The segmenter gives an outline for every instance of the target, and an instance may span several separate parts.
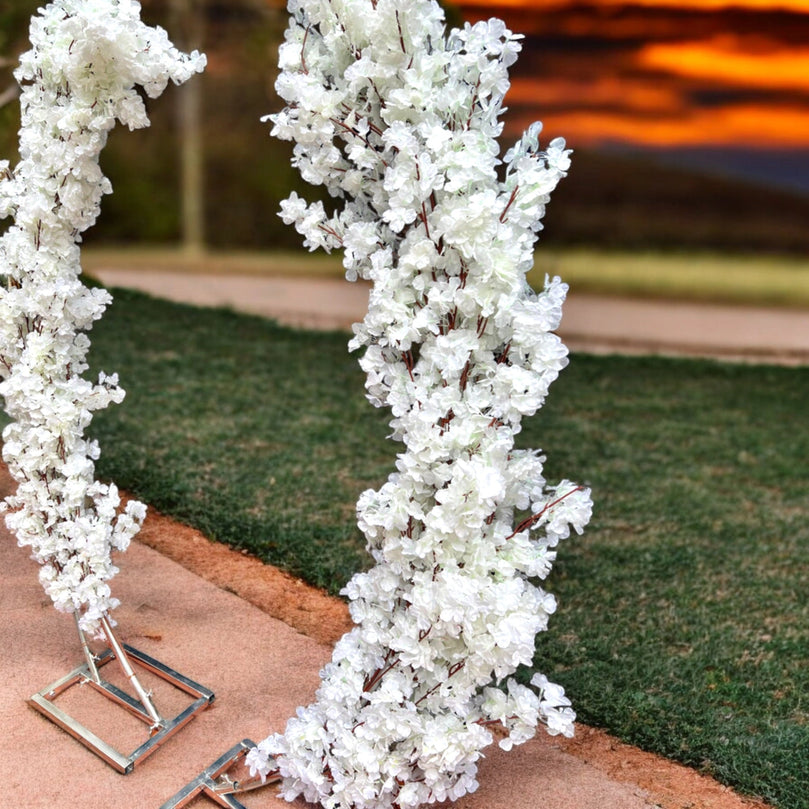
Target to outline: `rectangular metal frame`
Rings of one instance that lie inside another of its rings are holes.
[[[225,753],[197,776],[160,807],[160,809],[181,809],[198,796],[204,795],[220,806],[229,809],[245,809],[244,805],[236,798],[240,785],[222,777],[231,768],[240,762],[256,744],[249,739],[244,739]],[[256,782],[252,788],[262,786],[261,782]]]
[[[128,645],[123,644],[126,655],[145,669],[194,698],[192,703],[172,719],[162,719],[159,725],[155,726],[153,718],[141,702],[111,683],[101,678],[96,682],[86,662],[29,698],[28,704],[60,727],[121,773],[126,774],[132,771],[136,764],[158,749],[166,740],[213,702],[214,692],[195,682],[148,655]],[[112,702],[128,711],[150,727],[150,738],[128,755],[122,753],[65,712],[52,701],[76,683],[89,685]],[[117,657],[111,649],[106,649],[94,659],[97,670]]]

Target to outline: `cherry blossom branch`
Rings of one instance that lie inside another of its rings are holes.
[[[513,533],[506,537],[507,540],[511,539],[520,533],[530,528],[538,522],[549,510],[575,493],[580,491],[584,491],[584,487],[577,486],[549,503],[538,512],[523,520],[517,527]]]
[[[98,168],[99,153],[117,120],[133,128],[149,125],[138,85],[154,98],[170,80],[180,84],[205,67],[204,56],[179,54],[161,29],[147,27],[140,19],[138,2],[56,0],[41,9],[31,25],[31,49],[22,55],[15,76],[21,88],[20,162],[12,172],[6,161],[0,161],[0,215],[15,219],[0,240],[0,259],[5,283],[0,289],[0,393],[11,421],[3,432],[3,456],[19,487],[4,503],[6,524],[41,565],[40,580],[58,610],[76,614],[81,630],[97,633],[116,603],[107,584],[117,571],[111,560],[112,551],[124,551],[145,517],[144,505],[132,500],[122,509],[116,486],[93,479],[98,446],[84,437],[89,414],[124,398],[116,376],[101,374],[94,385],[73,370],[86,367],[87,338],[80,339],[103,313],[111,298],[104,290],[90,290],[80,283],[79,235],[94,223],[110,184]]]

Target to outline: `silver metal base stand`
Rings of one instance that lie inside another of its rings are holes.
[[[214,762],[160,807],[160,809],[180,809],[201,795],[208,797],[217,805],[229,809],[246,809],[236,795],[277,782],[281,777],[270,777],[262,781],[259,776],[253,777],[247,776],[239,780],[233,780],[228,774],[230,770],[239,765],[250,750],[255,747],[255,743],[245,738]]]
[[[101,625],[110,646],[98,655],[92,654],[83,631],[79,628],[77,615],[76,622],[86,662],[32,696],[27,703],[63,729],[121,773],[130,773],[137,763],[155,751],[171,736],[214,701],[214,693],[146,654],[118,641],[106,617],[101,619]],[[149,738],[128,755],[120,752],[60,708],[53,700],[75,684],[87,684],[115,704],[126,710],[149,726]],[[151,694],[143,688],[134,670],[132,662],[194,698],[193,702],[173,718],[163,718],[155,707]],[[101,677],[100,670],[115,659],[138,697],[134,697]]]

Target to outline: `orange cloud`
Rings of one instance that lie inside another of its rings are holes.
[[[732,8],[772,11],[785,10],[809,13],[809,0],[590,0],[591,5],[638,5],[650,7],[689,9],[705,11]],[[457,0],[456,5],[462,8],[470,7],[480,8],[538,10],[553,8],[563,8],[576,5],[576,3],[568,0]]]
[[[637,61],[644,68],[667,71],[685,77],[723,82],[760,89],[809,91],[809,49],[766,48],[758,52],[748,49],[738,37],[723,36],[707,41],[683,43],[655,43],[644,46],[637,55]]]
[[[710,146],[729,146],[791,148],[806,148],[806,134],[809,130],[809,110],[800,107],[742,104],[715,109],[693,109],[679,116],[639,116],[623,111],[577,110],[553,112],[541,116],[547,137],[563,136],[573,146],[594,146],[611,141],[627,142],[655,147]],[[526,128],[531,122],[531,115],[521,115],[519,120],[511,119],[509,128],[519,129]]]
[[[516,30],[528,30],[531,19],[543,20],[543,11],[552,11],[545,26],[537,24],[526,44],[526,54],[514,68],[512,88],[505,101],[511,109],[505,123],[512,137],[536,118],[544,120],[547,137],[565,136],[572,145],[595,147],[611,140],[657,147],[728,146],[805,149],[809,147],[809,45],[804,35],[809,32],[809,0],[458,0],[472,19],[496,15],[514,18]],[[792,15],[767,14],[787,8]],[[616,13],[599,14],[598,9],[616,9]]]
[[[516,105],[525,106],[534,104],[539,107],[558,106],[587,108],[597,106],[606,106],[650,113],[672,114],[684,109],[683,95],[672,87],[647,79],[626,79],[607,75],[588,80],[559,77],[540,81],[527,77],[520,77],[513,80],[505,101],[507,106]]]

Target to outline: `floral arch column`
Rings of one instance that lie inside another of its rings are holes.
[[[31,19],[31,46],[14,74],[21,86],[20,162],[12,169],[7,161],[0,162],[0,217],[12,217],[13,223],[0,240],[0,391],[11,422],[3,432],[3,457],[19,487],[3,506],[7,526],[40,564],[40,581],[57,610],[75,615],[86,663],[81,675],[101,688],[98,660],[89,650],[84,633],[104,637],[138,693],[135,701],[156,735],[169,727],[132,672],[126,651],[113,635],[111,612],[118,604],[108,584],[117,571],[111,559],[113,551],[124,551],[147,513],[144,505],[132,500],[122,509],[117,488],[95,480],[94,462],[100,454],[97,443],[84,437],[93,413],[125,397],[116,375],[101,374],[96,383],[85,379],[88,332],[112,299],[104,289],[88,289],[80,282],[80,236],[99,216],[101,197],[113,189],[98,165],[99,155],[116,120],[135,130],[149,124],[139,86],[148,96],[158,96],[170,80],[180,84],[205,67],[205,56],[180,54],[162,29],[147,27],[140,19],[140,4],[132,0],[54,0]],[[48,712],[47,689],[32,698],[38,709]]]
[[[535,634],[545,629],[556,602],[538,583],[549,574],[558,542],[587,523],[591,509],[589,491],[568,481],[547,484],[540,452],[514,448],[522,418],[535,413],[568,357],[555,333],[567,287],[554,277],[536,294],[525,282],[546,202],[571,162],[561,138],[541,150],[535,124],[500,161],[497,141],[508,68],[517,58],[520,40],[497,19],[446,32],[442,10],[433,0],[290,0],[291,21],[281,51],[277,90],[288,106],[272,118],[274,136],[295,141],[294,162],[307,182],[324,185],[334,199],[335,214],[292,195],[283,205],[282,218],[297,228],[310,249],[343,249],[347,278],[372,281],[369,309],[350,346],[361,350],[369,401],[392,409],[392,437],[403,445],[387,484],[361,495],[356,512],[376,566],[353,577],[345,589],[356,627],[338,642],[313,704],[299,710],[282,734],[269,737],[247,755],[254,771],[279,778],[288,801],[300,795],[329,809],[397,809],[456,798],[476,788],[476,763],[498,724],[506,730],[503,749],[531,738],[540,722],[552,733],[571,734],[574,715],[562,689],[537,673],[526,687],[512,678],[518,666],[532,664]]]

